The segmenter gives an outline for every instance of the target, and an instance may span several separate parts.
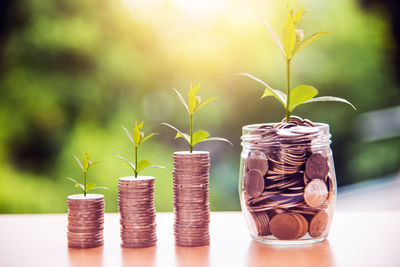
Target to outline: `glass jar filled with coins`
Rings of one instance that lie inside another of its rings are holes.
[[[273,244],[294,244],[311,243],[324,240],[328,235],[336,198],[336,180],[332,152],[330,148],[330,140],[329,125],[321,123],[316,123],[293,116],[289,122],[250,125],[243,127],[241,160],[239,180],[239,193],[243,212],[252,238],[261,242]]]

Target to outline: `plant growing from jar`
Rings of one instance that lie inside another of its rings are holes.
[[[345,103],[356,109],[350,102],[342,98],[330,96],[316,97],[319,91],[311,85],[301,85],[291,88],[291,63],[295,54],[313,42],[329,32],[318,32],[304,39],[304,31],[296,27],[305,13],[302,8],[296,13],[292,9],[287,11],[286,20],[283,27],[283,44],[267,21],[263,21],[273,39],[280,49],[286,64],[286,93],[271,87],[259,78],[247,73],[239,73],[261,83],[265,88],[262,98],[272,96],[276,98],[282,105],[285,111],[285,118],[280,123],[267,123],[244,126],[242,138],[243,152],[241,156],[241,164],[239,178],[239,191],[242,209],[252,238],[258,241],[271,244],[301,244],[318,242],[323,240],[327,237],[336,199],[336,179],[330,142],[329,124],[317,123],[291,115],[294,110],[302,104],[325,101],[335,101]]]

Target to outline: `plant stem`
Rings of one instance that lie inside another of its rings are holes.
[[[88,173],[84,172],[84,197],[86,197],[86,191],[87,185],[86,187],[87,183],[87,174]]]
[[[291,78],[291,69],[290,62],[291,64],[291,59],[287,59],[286,61],[287,83],[286,94],[287,98],[286,103],[286,122],[289,123],[290,119],[290,110],[289,112],[290,102]]]
[[[138,164],[138,148],[139,147],[135,146],[135,178],[137,178],[138,173],[137,171],[138,167],[137,162]]]
[[[190,153],[194,152],[193,151],[193,144],[192,146],[193,142],[193,115],[194,114],[190,115],[190,145],[189,143],[190,149]]]

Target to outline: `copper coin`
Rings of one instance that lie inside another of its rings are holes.
[[[251,151],[248,158],[246,160],[246,170],[254,170],[252,169],[258,170],[264,175],[267,173],[268,169],[268,161],[267,157],[263,152],[259,151]]]
[[[320,237],[325,231],[328,223],[329,217],[327,213],[325,212],[320,212],[316,214],[311,220],[309,228],[309,233],[311,237]]]
[[[313,180],[312,180],[306,185],[304,193],[304,199],[308,206],[313,207],[318,207],[322,205],[325,201],[327,199],[328,193],[327,187],[325,183],[321,180],[317,179]]]
[[[325,180],[326,177],[329,171],[328,158],[320,152],[315,152],[311,154],[306,163],[306,173],[308,178],[313,179],[318,179]]]
[[[294,239],[298,236],[299,230],[299,226],[300,228],[299,222],[292,214],[286,213],[282,213],[274,216],[270,222],[270,230],[273,235],[277,238],[283,240],[289,240]]]
[[[257,170],[250,170],[245,174],[244,181],[244,189],[250,197],[257,197],[261,195],[264,189],[264,180],[263,176],[261,172]]]

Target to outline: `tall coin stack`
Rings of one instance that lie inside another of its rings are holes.
[[[99,194],[87,194],[85,198],[83,194],[73,195],[67,197],[68,205],[68,226],[67,228],[68,246],[72,248],[90,248],[102,246],[103,244],[104,206],[104,196]]]
[[[209,206],[209,177],[210,161],[209,152],[199,151],[194,153],[184,152],[174,152],[174,159],[173,182],[173,200],[175,219],[174,227],[175,243],[179,246],[194,247],[208,245],[210,241],[209,228],[210,217]]]
[[[141,248],[154,246],[157,240],[156,233],[156,225],[155,221],[156,213],[154,205],[154,188],[155,178],[148,176],[141,176],[137,177],[124,177],[119,179],[119,191],[118,202],[120,214],[121,234],[122,246],[130,248]]]

